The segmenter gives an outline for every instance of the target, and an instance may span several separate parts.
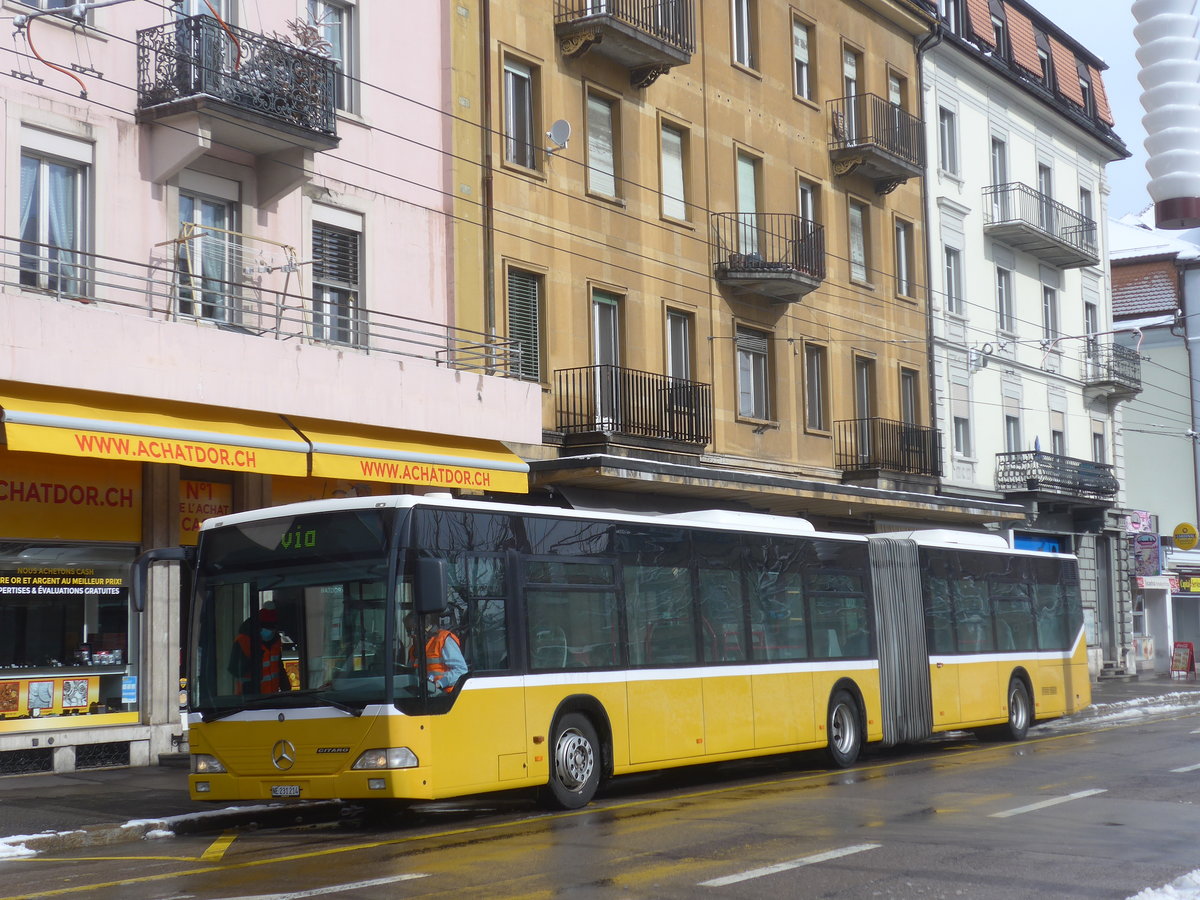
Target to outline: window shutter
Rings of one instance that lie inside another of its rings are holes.
[[[541,381],[540,338],[540,313],[539,278],[535,274],[517,269],[509,269],[507,282],[508,304],[508,335],[510,339],[519,342],[522,350],[518,372],[521,378],[533,381]]]
[[[358,233],[326,225],[314,224],[313,232],[314,279],[319,282],[355,286],[359,284],[359,251],[360,237]]]

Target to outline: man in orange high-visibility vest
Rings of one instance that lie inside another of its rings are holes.
[[[426,619],[425,636],[425,653],[428,682],[431,692],[452,692],[458,681],[468,670],[457,636],[447,629],[441,628],[435,618]],[[409,665],[415,667],[417,663],[418,629],[416,615],[411,613],[405,617],[405,627],[411,641],[408,654]]]
[[[229,670],[235,677],[235,692],[243,695],[272,693],[290,690],[291,686],[283,665],[281,635],[278,629],[278,611],[273,607],[265,607],[256,614],[249,617],[240,628],[232,649]],[[258,650],[258,661],[254,659],[256,646]]]

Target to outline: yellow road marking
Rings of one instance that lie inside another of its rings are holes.
[[[238,834],[234,831],[226,831],[206,849],[199,859],[202,861],[219,861],[236,838]]]
[[[223,871],[231,871],[331,856],[421,841],[447,838],[506,828],[525,826],[530,824],[638,808],[662,802],[662,798],[649,798],[616,804],[590,807],[575,811],[526,817],[519,819],[371,842],[324,849],[278,857],[258,858],[241,862],[124,879],[117,881],[89,884],[5,897],[0,900],[38,900],[105,889]],[[829,770],[809,774],[759,782],[752,785],[740,784],[702,790],[673,796],[672,800],[696,799],[755,788],[797,784],[827,779],[838,772]],[[1022,742],[1022,746],[1083,737],[1140,724],[1136,722],[1115,724],[1085,732],[1051,735]],[[856,768],[848,771],[858,773],[870,773],[928,762],[928,758],[900,760]],[[1013,745],[992,745],[953,751],[941,759],[972,755],[992,755]],[[10,865],[25,862],[51,862],[82,861],[88,858],[55,857],[51,859],[20,858],[7,861]],[[1195,713],[1186,712],[1175,716],[1164,717],[1163,721],[1187,718]],[[194,857],[184,857],[184,861],[193,861]]]

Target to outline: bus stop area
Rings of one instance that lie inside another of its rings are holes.
[[[218,832],[241,827],[275,827],[307,821],[327,821],[342,815],[343,807],[339,801],[319,801],[285,804],[203,805],[188,797],[186,753],[162,759],[156,766],[76,771],[62,774],[35,774],[0,777],[0,859],[167,837],[173,834]],[[1093,704],[1073,720],[1106,719],[1120,720],[1133,715],[1200,707],[1200,679],[1146,675],[1137,680],[1106,680],[1092,685]],[[1039,737],[1036,729],[1029,734],[1032,741]]]

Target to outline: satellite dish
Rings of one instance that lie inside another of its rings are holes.
[[[552,154],[560,150],[566,149],[572,131],[570,123],[562,118],[554,122],[546,134],[547,138],[556,146],[552,148],[547,148],[547,152]]]

